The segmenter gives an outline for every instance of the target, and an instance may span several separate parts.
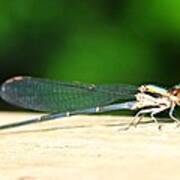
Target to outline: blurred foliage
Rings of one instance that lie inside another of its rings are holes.
[[[78,80],[78,81],[98,83],[129,83],[134,84],[151,83],[155,83],[166,86],[170,86],[180,82],[179,68],[180,62],[179,58],[180,56],[180,1],[176,0],[172,1],[168,0],[149,0],[145,1],[137,0],[101,0],[97,1],[93,0],[77,1],[53,0],[49,1],[45,0],[29,0],[31,1],[20,0],[8,1],[2,0],[0,3],[0,64],[1,82],[10,77],[17,75],[26,75],[43,77],[71,81]]]

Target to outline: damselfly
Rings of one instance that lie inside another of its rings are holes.
[[[137,113],[130,123],[125,129],[129,129],[133,125],[137,125],[144,114],[150,114],[151,119],[157,124],[159,128],[161,127],[154,116],[162,111],[169,110],[169,114],[170,118],[179,124],[179,120],[174,117],[173,113],[175,106],[180,106],[180,85],[176,86],[168,90],[154,85],[143,85],[139,87],[128,85],[115,84],[109,85],[82,84],[77,82],[71,83],[52,80],[29,77],[18,76],[10,79],[1,85],[0,94],[1,98],[11,104],[24,108],[39,111],[50,112],[50,114],[41,116],[41,117],[14,123],[2,125],[0,129],[5,129],[36,123],[53,120],[69,116],[81,114],[92,114],[125,109],[132,110],[137,110]]]

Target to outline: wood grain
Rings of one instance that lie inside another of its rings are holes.
[[[127,131],[119,131],[118,129],[125,126],[133,117],[129,117],[102,115],[104,116],[76,116],[68,118],[64,118],[60,120],[26,126],[13,129],[0,131],[0,179],[17,179],[21,180],[58,179],[89,180],[108,179],[139,179],[157,179],[159,180],[180,179],[180,129],[176,128],[174,123],[164,123],[162,131],[158,131],[155,123],[145,123],[141,124],[136,128],[132,128]],[[37,116],[39,114],[2,112],[0,115],[0,124],[22,120]],[[146,117],[145,122],[149,120]]]

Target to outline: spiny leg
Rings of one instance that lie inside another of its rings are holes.
[[[176,127],[179,127],[180,126],[180,122],[175,116],[174,118],[173,111],[174,113],[175,104],[173,104],[170,109],[169,114],[170,118],[175,121],[176,125]]]
[[[140,112],[142,111],[143,110],[139,111],[138,114],[137,112],[134,118],[133,116],[133,119],[129,122],[131,123],[128,123],[127,127],[126,127],[121,130],[127,130],[131,128],[132,126],[136,127],[137,126],[137,122],[135,122],[137,118],[138,120],[138,122],[143,118],[143,113]],[[141,114],[142,114],[142,116],[140,116]]]
[[[153,110],[151,114],[150,113],[151,118],[157,125],[159,130],[163,129],[162,128],[162,125],[160,125],[156,118],[153,116],[167,109],[169,108],[165,106],[161,106],[158,108],[153,108]]]
[[[157,124],[158,130],[161,130],[162,129],[162,125],[160,125],[156,118],[155,119],[154,115],[160,112],[154,113],[153,111],[150,115],[152,120]]]
[[[140,110],[139,112],[137,112],[135,116],[132,120],[127,126],[128,127],[126,127],[121,130],[126,130],[130,129],[134,124],[135,128],[137,125],[141,120],[144,114],[151,113],[152,111],[152,109],[144,109]],[[136,119],[138,119],[138,120],[135,124]]]
[[[124,130],[128,130],[132,125],[136,125],[134,126],[136,127],[138,123],[139,123],[142,118],[139,116],[142,115],[150,113],[151,119],[158,125],[158,129],[161,129],[161,127],[158,122],[156,118],[153,116],[156,114],[160,113],[160,112],[165,110],[166,109],[168,108],[166,107],[162,106],[164,107],[153,108],[147,109],[143,109],[138,112],[133,119]],[[134,123],[137,118],[139,118],[137,122],[135,123]]]

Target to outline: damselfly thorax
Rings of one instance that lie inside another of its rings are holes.
[[[154,85],[143,85],[138,88],[139,92],[135,95],[136,99],[136,103],[134,105],[134,109],[135,109],[139,110],[136,115],[135,117],[125,129],[128,129],[132,126],[130,125],[134,125],[136,126],[139,122],[141,118],[139,117],[142,115],[149,113],[151,117],[152,120],[157,124],[159,129],[161,128],[157,120],[154,116],[159,113],[165,110],[169,109],[169,115],[172,120],[174,120],[179,126],[179,120],[173,116],[173,112],[176,105],[180,105],[180,87],[178,86],[176,86],[168,90],[165,89]]]

